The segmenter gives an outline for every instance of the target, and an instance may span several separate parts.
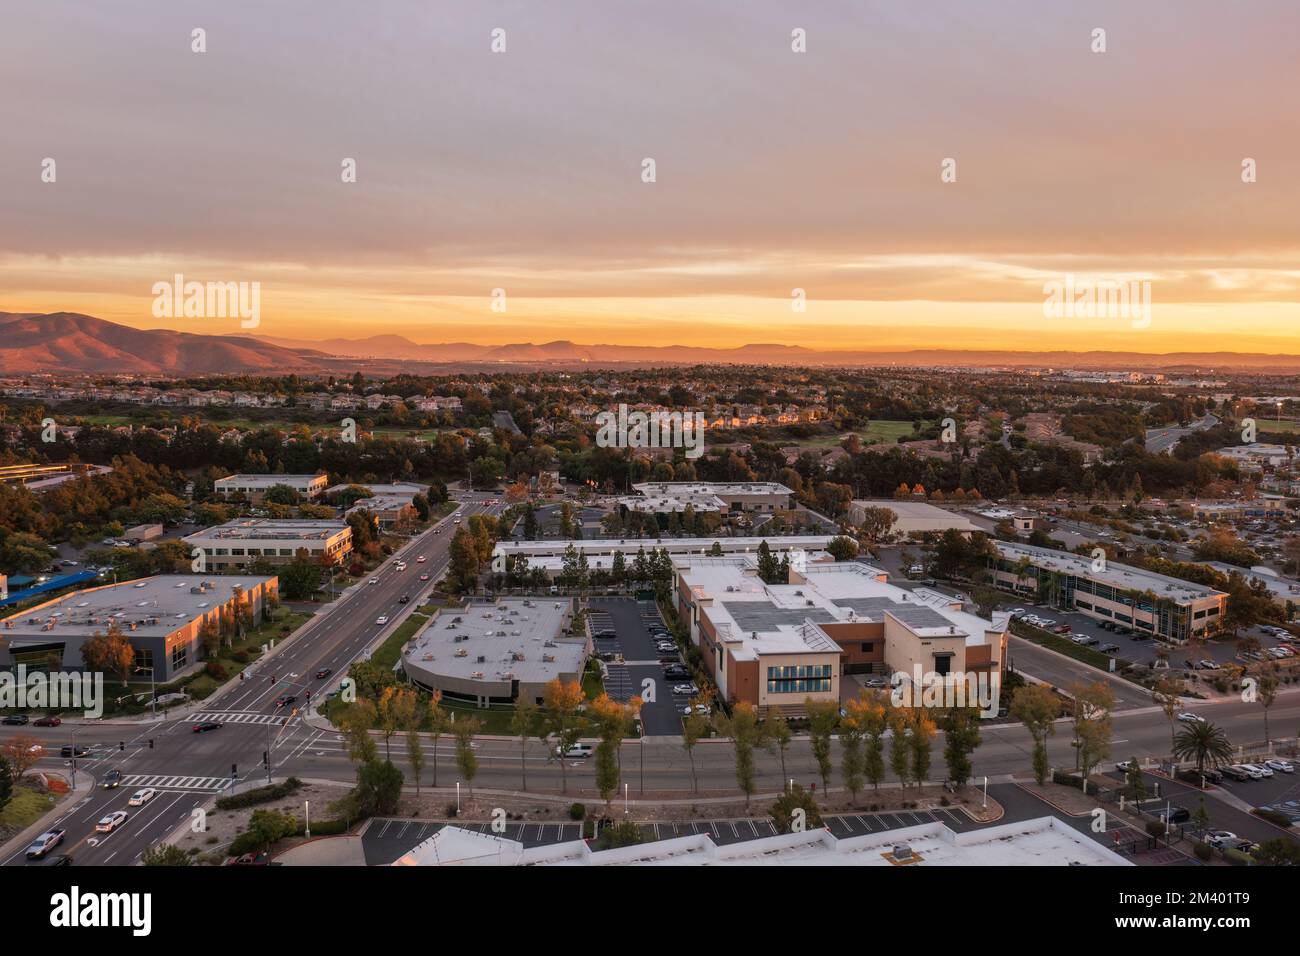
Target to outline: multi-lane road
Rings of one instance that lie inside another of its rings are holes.
[[[72,743],[74,725],[76,746],[90,748],[89,756],[76,761],[79,780],[87,773],[97,782],[94,791],[71,805],[54,825],[68,830],[57,852],[71,855],[77,865],[129,865],[221,793],[240,789],[266,782],[263,753],[270,753],[271,774],[281,777],[298,772],[298,760],[326,743],[337,747],[337,735],[309,725],[293,709],[305,709],[309,698],[318,700],[345,675],[347,666],[400,624],[446,569],[455,517],[449,516],[406,544],[365,581],[327,605],[282,646],[245,671],[244,676],[182,716],[158,721],[68,722],[38,734],[49,755],[35,766],[69,772],[71,762],[58,757],[59,748]],[[128,820],[111,833],[95,833],[95,823],[117,809],[129,812]],[[126,806],[134,790],[149,787],[158,791],[153,800],[139,809]],[[476,498],[463,504],[457,513],[466,518],[476,513],[501,510]],[[105,790],[101,783],[113,769],[124,775],[120,787]],[[201,734],[191,728],[203,719],[222,723],[222,728]],[[25,863],[22,850],[0,861],[9,865]],[[297,696],[295,704],[282,708],[275,702],[284,695]],[[333,776],[350,779],[342,764]],[[381,615],[390,619],[384,627],[374,623]],[[314,677],[325,668],[332,672],[326,679]],[[398,561],[406,561],[406,570],[397,571]]]

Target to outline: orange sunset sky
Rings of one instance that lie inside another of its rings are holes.
[[[154,319],[151,287],[180,273],[191,280],[260,282],[262,335],[305,340],[397,333],[419,341],[728,345],[773,341],[819,349],[977,348],[1300,353],[1300,64],[1300,5],[1285,0],[1106,2],[929,0],[925,3],[527,2],[163,4],[129,1],[30,6],[0,38],[0,87],[19,94],[0,97],[0,312],[77,311],[144,328],[239,334],[238,319]],[[1143,329],[1124,319],[1045,319],[1043,285],[1066,277],[1149,280],[1153,321]],[[341,182],[343,159],[357,160],[357,183]],[[957,182],[941,182],[940,163],[956,159]],[[206,29],[206,53],[191,52],[194,27]],[[807,53],[791,51],[793,29],[806,30]],[[793,288],[807,290],[807,311],[791,310]],[[57,161],[57,181],[41,182],[43,159]],[[506,290],[506,312],[489,309],[494,288]],[[1093,29],[1106,30],[1106,53],[1091,51]],[[641,181],[643,158],[656,160],[656,182]],[[491,52],[494,28],[506,30],[506,52]],[[1257,182],[1241,181],[1245,159],[1256,162]]]

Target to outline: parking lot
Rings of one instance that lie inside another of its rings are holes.
[[[675,736],[680,734],[683,711],[689,702],[689,696],[674,692],[675,687],[691,683],[689,677],[673,678],[666,676],[661,658],[672,658],[681,663],[681,653],[663,654],[658,649],[650,628],[664,625],[654,601],[638,601],[631,598],[593,598],[590,605],[591,628],[597,653],[622,655],[622,662],[608,662],[607,694],[622,701],[641,693],[647,679],[654,682],[654,700],[643,705],[641,713],[644,736]],[[600,637],[601,632],[613,630],[614,637]]]

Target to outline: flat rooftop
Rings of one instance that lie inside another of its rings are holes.
[[[1091,557],[1025,544],[993,540],[994,545],[1005,560],[1016,562],[1022,557],[1028,558],[1035,566],[1060,573],[1064,573],[1127,590],[1151,591],[1160,597],[1177,601],[1187,601],[1212,597],[1223,594],[1215,589],[1177,578],[1118,563],[1107,561],[1103,571],[1093,571]]]
[[[256,488],[268,488],[278,485],[286,485],[292,487],[305,487],[327,476],[323,474],[299,475],[275,474],[237,474],[218,479],[219,482],[234,482],[244,486]]]
[[[853,507],[862,507],[885,508],[895,513],[898,524],[932,525],[938,527],[969,531],[981,530],[963,515],[944,509],[923,501],[897,500],[855,500],[851,503]]]
[[[887,613],[922,637],[963,637],[966,646],[985,644],[987,632],[1002,633],[1008,624],[1005,613],[990,621],[961,610],[953,598],[925,589],[909,591],[878,579],[886,572],[858,562],[809,562],[804,571],[805,583],[765,585],[755,573],[757,561],[754,556],[691,557],[675,562],[687,586],[695,595],[714,599],[707,613],[728,639],[741,640],[743,647],[735,656],[742,661],[766,654],[838,651],[840,647],[816,625],[841,622],[882,622]]]
[[[345,490],[351,487],[358,487],[371,491],[375,496],[392,495],[400,495],[409,497],[427,492],[428,487],[420,484],[403,482],[393,483],[377,483],[354,482],[343,484],[337,484],[329,487],[325,490],[324,494],[334,494]]]
[[[0,634],[16,642],[26,637],[44,642],[70,636],[88,636],[97,631],[105,631],[113,621],[127,634],[163,637],[194,618],[232,599],[236,585],[247,590],[261,583],[275,580],[274,576],[243,575],[237,576],[159,575],[152,577],[70,593],[39,608],[29,609],[5,619]],[[47,630],[45,626],[52,621],[54,626]]]
[[[601,539],[522,541],[501,541],[495,547],[494,552],[509,555],[543,556],[562,553],[570,545],[590,558],[602,554],[612,555],[619,550],[627,556],[633,556],[642,548],[647,554],[661,549],[673,555],[705,554],[717,543],[725,553],[756,553],[765,540],[770,550],[779,553],[790,550],[821,551],[833,540],[834,535],[790,535],[786,536],[702,537]]]
[[[646,496],[715,495],[719,496],[734,495],[793,495],[792,490],[783,484],[776,482],[744,482],[722,483],[700,482],[647,482],[632,485],[635,491]]]
[[[462,609],[442,608],[409,643],[405,656],[406,667],[442,676],[490,681],[513,679],[529,683],[544,683],[562,674],[581,670],[585,655],[586,639],[584,635],[566,637],[561,633],[570,602],[536,598],[502,598],[491,604],[475,604]]]
[[[238,519],[185,536],[184,540],[326,540],[348,528],[346,522],[340,520],[320,519],[286,519],[253,518],[249,519]]]

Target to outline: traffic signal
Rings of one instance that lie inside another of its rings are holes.
[[[154,749],[154,738],[150,738],[148,742],[149,749]]]
[[[124,746],[124,742],[120,741],[119,742],[119,751],[124,751],[125,747]]]
[[[264,767],[269,767],[269,752],[264,750],[263,755],[263,763]]]
[[[232,778],[237,776],[237,765],[234,763],[232,763],[232,767],[231,774]]]

